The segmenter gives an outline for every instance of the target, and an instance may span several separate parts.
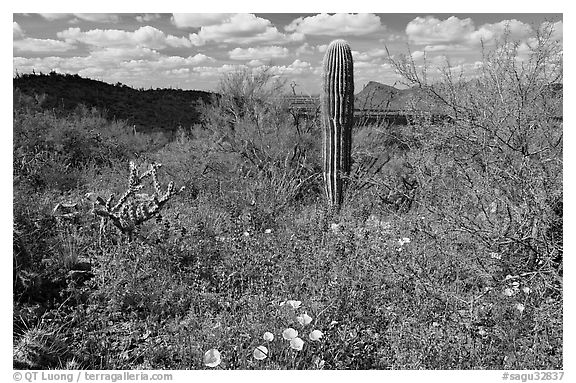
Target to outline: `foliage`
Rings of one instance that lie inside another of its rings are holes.
[[[52,110],[65,115],[74,110],[79,103],[86,105],[89,109],[96,108],[100,110],[106,118],[113,120],[122,120],[133,126],[140,132],[155,132],[174,133],[179,127],[187,129],[199,122],[199,115],[196,108],[197,102],[209,100],[211,96],[210,92],[176,89],[135,89],[120,83],[114,85],[95,80],[84,78],[78,75],[62,74],[52,72],[48,74],[29,74],[17,75],[13,81],[14,88],[31,97],[42,96],[43,100],[41,107],[46,110]]]

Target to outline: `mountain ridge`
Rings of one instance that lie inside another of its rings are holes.
[[[66,114],[82,104],[90,108],[94,107],[104,112],[107,118],[122,120],[134,125],[140,131],[175,131],[181,126],[186,127],[191,126],[200,122],[200,115],[197,109],[198,102],[210,102],[214,93],[196,90],[166,89],[135,89],[121,83],[112,84],[75,75],[51,72],[50,74],[30,74],[18,75],[13,78],[13,90],[17,89],[28,96],[45,95],[42,105],[43,109],[60,110]]]

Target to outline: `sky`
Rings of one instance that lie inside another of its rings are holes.
[[[322,60],[326,47],[332,40],[341,38],[348,41],[353,52],[356,91],[370,81],[401,87],[400,79],[388,62],[387,48],[391,55],[410,54],[419,66],[426,62],[433,68],[447,65],[468,75],[477,67],[481,58],[481,40],[489,47],[508,28],[512,38],[521,42],[520,51],[526,50],[535,29],[548,22],[555,26],[554,38],[563,41],[562,13],[471,13],[439,14],[391,13],[385,14],[361,13],[148,13],[13,13],[13,73],[49,72],[70,73],[115,84],[119,82],[135,88],[167,88],[217,90],[220,79],[229,71],[244,68],[260,69],[266,66],[289,83],[295,82],[295,91],[302,94],[318,94],[321,84]]]

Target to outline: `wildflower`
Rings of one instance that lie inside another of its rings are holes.
[[[494,259],[501,260],[502,257],[501,254],[500,254],[496,252],[491,252],[490,255],[490,257]]]
[[[267,358],[268,354],[268,350],[265,346],[261,345],[257,347],[256,347],[254,351],[253,355],[256,360],[263,360]]]
[[[522,288],[522,290],[525,294],[529,294],[531,291],[532,290],[528,287],[526,286]]]
[[[411,242],[409,238],[405,237],[403,238],[402,238],[398,240],[398,244],[402,247],[403,245]]]
[[[269,342],[272,342],[274,339],[274,335],[270,332],[265,332],[263,336],[263,339]]]
[[[480,328],[478,332],[479,335],[482,336],[486,335],[488,333],[482,328]]]
[[[250,235],[248,231],[246,231],[242,234],[247,237],[248,236]]]
[[[221,362],[221,356],[220,352],[216,349],[212,349],[208,350],[204,355],[204,364],[209,367],[214,367],[218,366]]]
[[[305,313],[300,315],[296,318],[299,323],[303,326],[305,326],[311,323],[312,319],[307,313]]]
[[[440,326],[438,322],[434,321],[432,324],[433,327],[439,327]]]
[[[340,225],[335,223],[331,223],[330,228],[333,233],[338,233],[340,230]]]
[[[331,320],[330,327],[331,327],[339,323],[338,321],[334,320],[332,322]]]
[[[265,234],[269,234],[272,233],[272,229],[265,229]]]
[[[282,334],[284,339],[287,340],[292,340],[298,336],[298,331],[292,328],[288,328],[284,330]]]
[[[521,314],[525,309],[525,306],[521,303],[517,303],[519,304],[516,304],[515,308],[520,311]]]
[[[507,288],[503,290],[503,293],[504,295],[509,297],[514,295],[514,291],[510,288]]]
[[[290,340],[290,347],[298,351],[302,350],[304,343],[304,341],[300,338],[296,337]]]
[[[310,340],[315,341],[319,341],[322,336],[323,338],[323,333],[319,330],[313,330],[309,335]]]
[[[301,305],[302,302],[301,301],[291,300],[287,300],[286,302],[282,303],[281,304],[282,307],[285,303],[294,309],[298,309]]]

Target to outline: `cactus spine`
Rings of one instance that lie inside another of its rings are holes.
[[[343,40],[334,40],[328,47],[324,57],[323,66],[323,91],[321,95],[322,120],[323,124],[323,174],[325,191],[329,204],[333,206],[340,206],[343,201],[343,197],[346,186],[346,176],[350,173],[351,161],[352,135],[354,104],[353,58],[349,44]]]

